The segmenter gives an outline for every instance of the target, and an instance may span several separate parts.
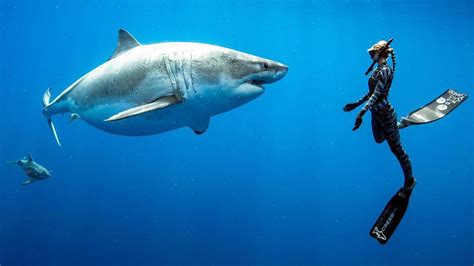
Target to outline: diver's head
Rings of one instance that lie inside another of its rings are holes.
[[[369,54],[372,60],[377,61],[379,65],[380,64],[386,63],[388,57],[391,55],[393,66],[393,70],[395,70],[395,63],[396,65],[395,58],[395,53],[393,48],[389,46],[387,47],[388,43],[384,40],[381,40],[371,46],[367,51]]]
[[[379,62],[382,60],[385,61],[388,57],[393,51],[393,48],[389,47],[385,48],[387,45],[387,41],[383,40],[381,40],[371,46],[367,51],[369,54],[372,60],[375,60]]]

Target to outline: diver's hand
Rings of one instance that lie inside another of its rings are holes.
[[[362,117],[359,117],[359,115],[356,119],[354,126],[352,130],[354,131],[358,129],[361,125],[363,121]]]
[[[343,108],[343,109],[345,112],[349,112],[355,109],[356,107],[357,109],[357,104],[355,103],[350,103],[346,104]]]
[[[362,117],[364,116],[365,112],[365,110],[362,110],[358,115],[356,118],[355,123],[353,129],[353,131],[357,130],[361,125],[363,121]]]

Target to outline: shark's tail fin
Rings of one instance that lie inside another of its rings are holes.
[[[50,105],[51,91],[50,93],[51,89],[49,87],[44,94],[43,97],[43,113],[45,116],[47,120],[48,125],[53,134],[58,145],[61,146],[60,140],[59,139],[55,128],[53,123],[51,119],[51,115],[48,115],[46,111],[45,113],[46,108]]]

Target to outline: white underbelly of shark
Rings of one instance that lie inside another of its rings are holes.
[[[118,113],[123,110],[131,108],[129,104],[117,104],[115,105],[104,105],[93,107],[78,113],[82,120],[95,127],[110,133],[114,134],[132,136],[141,136],[157,134],[183,127],[192,127],[199,128],[199,124],[206,128],[207,119],[205,115],[196,113],[196,110],[187,105],[177,105],[168,107],[158,111],[148,113],[143,115],[135,116],[112,123],[104,121],[111,116],[110,113]]]

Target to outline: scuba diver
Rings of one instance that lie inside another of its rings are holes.
[[[413,175],[411,162],[409,157],[401,143],[399,129],[412,125],[429,123],[437,120],[445,116],[462,103],[468,96],[449,89],[439,97],[423,107],[411,113],[406,117],[402,117],[399,123],[397,120],[397,115],[388,98],[395,70],[396,61],[395,56],[395,51],[390,45],[394,39],[388,41],[382,40],[369,47],[368,52],[373,62],[365,74],[369,73],[373,70],[368,82],[369,90],[363,97],[355,102],[346,104],[343,109],[346,112],[351,111],[363,104],[364,104],[355,121],[353,131],[357,130],[361,125],[363,121],[363,117],[367,111],[371,111],[372,115],[372,130],[375,141],[380,144],[386,141],[390,148],[391,152],[395,155],[399,162],[404,174],[404,184],[391,199],[370,231],[370,235],[378,240],[380,244],[385,244],[389,239],[402,219],[407,208],[411,193],[416,184],[416,180]],[[387,64],[387,60],[390,55],[392,62],[392,68]],[[373,68],[375,64],[379,65],[374,69]]]

